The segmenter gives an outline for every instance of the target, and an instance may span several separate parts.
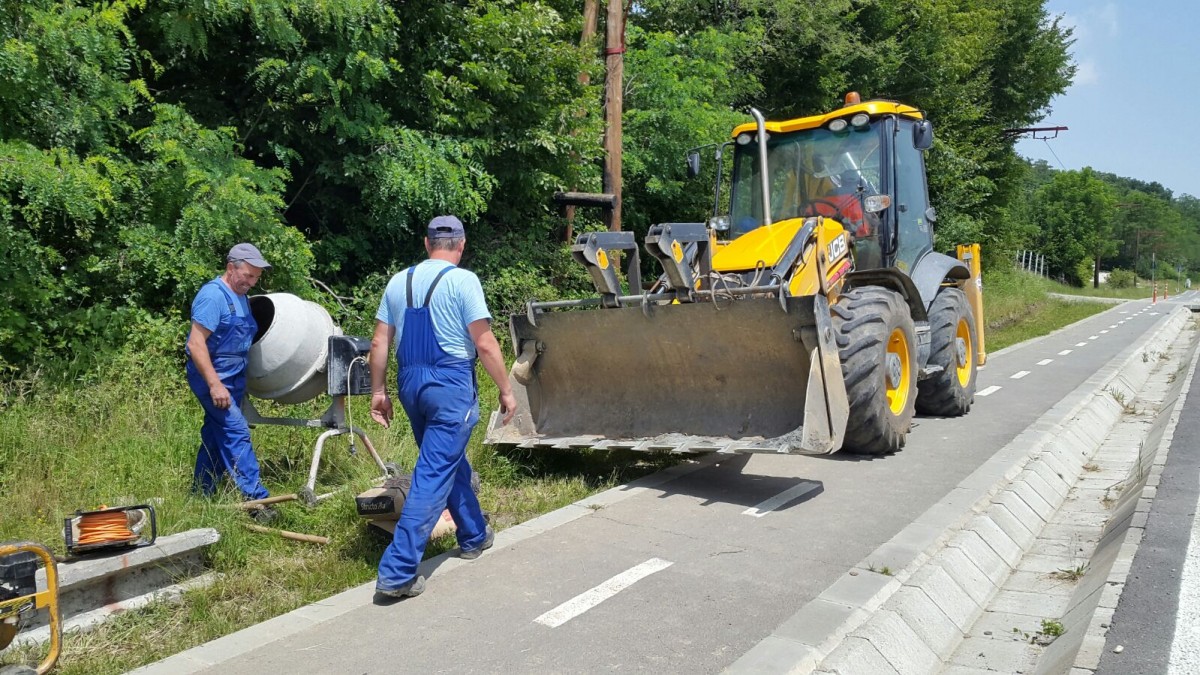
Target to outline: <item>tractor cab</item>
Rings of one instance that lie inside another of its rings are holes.
[[[767,122],[766,162],[762,161],[756,124],[743,125],[734,130],[734,154],[728,223],[731,247],[736,248],[738,238],[757,229],[792,219],[820,216],[837,221],[851,236],[856,270],[895,267],[908,273],[933,246],[931,223],[935,216],[929,204],[922,150],[932,143],[932,128],[917,109],[885,100],[851,104],[827,114],[780,122]],[[767,177],[763,179],[762,165],[766,166]]]

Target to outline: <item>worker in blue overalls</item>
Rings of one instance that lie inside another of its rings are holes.
[[[188,384],[203,408],[205,414],[194,475],[194,488],[207,495],[214,493],[220,479],[227,473],[247,500],[266,498],[268,494],[260,479],[258,462],[252,446],[249,426],[241,410],[245,390],[248,353],[257,330],[257,324],[249,308],[246,295],[258,282],[263,271],[271,267],[256,247],[248,243],[239,243],[228,252],[225,273],[203,285],[191,306],[191,328],[186,347],[187,359],[186,372]],[[268,519],[275,513],[269,509],[252,512],[261,520]]]
[[[386,385],[388,355],[397,335],[398,387],[400,401],[410,421],[419,450],[410,488],[391,543],[380,560],[376,592],[389,599],[416,596],[424,590],[425,579],[416,574],[431,532],[444,509],[448,509],[456,525],[461,558],[474,559],[493,544],[494,533],[486,522],[471,482],[472,471],[465,452],[471,432],[480,417],[474,364],[476,355],[499,388],[499,404],[506,425],[513,417],[516,405],[500,346],[490,328],[491,318],[478,277],[471,272],[457,267],[465,249],[465,232],[459,218],[440,215],[428,224],[425,246],[430,258],[395,275],[387,285],[379,308],[370,357],[372,384],[371,417],[388,428],[394,411]]]

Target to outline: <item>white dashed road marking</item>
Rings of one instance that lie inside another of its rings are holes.
[[[1107,329],[1099,331],[1102,334],[1107,334],[1109,331]]]
[[[986,388],[981,391],[977,391],[976,395],[982,397],[989,396],[1002,388],[999,386],[994,385]]]
[[[1054,360],[1052,359],[1047,358],[1042,360],[1037,363],[1037,365],[1042,366],[1046,365],[1052,362]]]
[[[1058,355],[1063,356],[1070,354],[1074,350],[1068,349],[1064,349],[1058,353]]]
[[[1087,342],[1080,342],[1075,345],[1076,347],[1080,347],[1088,345],[1087,344]]]
[[[1094,340],[1098,339],[1099,336],[1097,335],[1092,335],[1094,336],[1089,336],[1088,340]]]
[[[626,571],[579,595],[538,617],[534,621],[550,627],[555,628],[580,615],[645,577],[671,566],[674,563],[656,558],[652,558]]]
[[[1019,371],[1011,376],[1011,379],[1020,379],[1030,374],[1030,371]]]
[[[785,504],[820,487],[820,483],[813,481],[803,481],[797,485],[753,507],[746,509],[742,514],[757,517],[764,516]]]

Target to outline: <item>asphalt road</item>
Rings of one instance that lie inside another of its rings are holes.
[[[936,502],[1064,396],[1164,318],[1167,310],[1138,313],[1146,301],[1123,304],[1053,335],[993,356],[979,375],[979,393],[972,414],[958,419],[919,418],[903,453],[868,460],[841,453],[830,458],[763,455],[732,457],[639,493],[537,536],[489,553],[477,561],[431,579],[423,595],[386,607],[367,605],[227,661],[209,670],[226,674],[273,672],[345,673],[422,672],[580,672],[646,670],[657,672],[719,672],[773,631],[775,627]],[[794,498],[762,516],[746,511],[791,489]]]

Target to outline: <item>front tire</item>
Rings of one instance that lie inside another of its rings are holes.
[[[942,416],[961,416],[970,411],[976,389],[975,320],[964,293],[959,288],[947,287],[939,291],[930,307],[929,318],[931,331],[929,365],[941,366],[943,370],[918,383],[917,411],[923,414]]]
[[[832,308],[833,321],[837,334],[842,369],[849,402],[849,417],[843,445],[844,450],[859,454],[880,455],[896,452],[904,446],[915,410],[917,367],[915,330],[909,307],[897,293],[882,287],[864,286],[844,292]]]

